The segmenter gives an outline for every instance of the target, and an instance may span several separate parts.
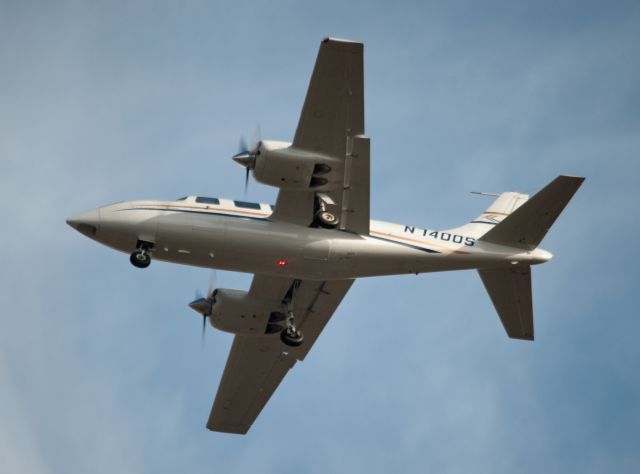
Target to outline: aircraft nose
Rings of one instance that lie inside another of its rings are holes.
[[[94,237],[98,231],[100,226],[100,209],[95,209],[90,211],[72,216],[66,220],[67,224],[81,233],[89,237]]]

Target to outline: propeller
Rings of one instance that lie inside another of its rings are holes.
[[[213,305],[215,301],[215,289],[216,273],[214,269],[210,277],[206,296],[203,296],[199,290],[196,290],[195,294],[195,298],[189,305],[190,308],[203,316],[201,341],[204,346],[206,323],[206,319],[211,316]]]
[[[261,145],[261,130],[259,124],[255,130],[253,139],[249,148],[243,136],[240,137],[239,146],[239,152],[231,158],[246,169],[244,189],[245,200],[247,195],[249,178],[250,172],[255,169],[256,159],[259,153],[259,149]]]

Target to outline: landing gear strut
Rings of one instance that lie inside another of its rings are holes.
[[[293,302],[296,291],[300,284],[300,280],[295,280],[284,301],[283,301],[287,306],[287,315],[285,321],[285,329],[282,330],[280,334],[281,341],[286,345],[293,347],[299,346],[303,343],[304,337],[302,331],[298,329],[295,324],[295,317],[293,311]]]
[[[138,244],[137,250],[132,253],[130,257],[130,261],[135,267],[140,268],[145,268],[149,266],[151,262],[151,252],[153,244],[148,244],[150,243],[140,241]]]

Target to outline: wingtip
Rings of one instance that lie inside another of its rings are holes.
[[[246,435],[250,427],[243,424],[233,424],[215,423],[210,420],[206,425],[207,429],[212,432],[225,433],[231,434]]]
[[[565,175],[561,175],[558,177],[565,179],[567,179],[582,183],[584,180],[585,182],[586,177],[581,176]]]
[[[359,41],[340,38],[334,37],[326,37],[322,39],[321,43],[329,43],[327,42],[336,43],[342,43],[356,45],[363,45],[363,42]]]
[[[519,334],[508,334],[508,337],[511,339],[527,341],[533,342],[534,340],[534,335],[531,333],[521,333]]]

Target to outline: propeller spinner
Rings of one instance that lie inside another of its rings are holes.
[[[239,146],[239,152],[231,158],[246,169],[245,180],[245,185],[244,189],[246,197],[250,172],[255,169],[257,156],[260,154],[261,138],[260,126],[258,126],[254,135],[254,138],[250,147],[248,147],[244,137],[241,136]]]
[[[213,305],[215,301],[216,290],[214,289],[216,276],[214,271],[209,281],[209,285],[206,296],[204,296],[198,291],[196,291],[196,297],[189,305],[190,308],[203,316],[202,333],[202,342],[204,343],[205,330],[206,326],[206,319],[211,316]]]

